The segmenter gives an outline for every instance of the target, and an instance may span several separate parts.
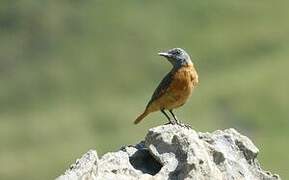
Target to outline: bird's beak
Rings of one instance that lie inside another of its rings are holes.
[[[168,53],[166,52],[161,52],[159,53],[158,54],[158,55],[168,58],[172,56]]]

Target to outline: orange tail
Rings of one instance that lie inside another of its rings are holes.
[[[146,111],[144,111],[141,115],[137,117],[137,118],[134,122],[134,124],[137,124],[146,117],[149,113]]]

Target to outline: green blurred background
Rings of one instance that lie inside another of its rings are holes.
[[[100,155],[108,151],[114,151],[124,144],[135,144],[144,137],[148,128],[165,123],[166,119],[159,112],[149,116],[138,127],[131,124],[136,116],[141,113],[158,83],[170,68],[170,64],[162,58],[157,56],[157,52],[175,47],[182,47],[190,53],[199,73],[200,83],[189,102],[176,112],[178,117],[200,131],[211,131],[233,127],[250,137],[261,151],[258,157],[264,168],[280,174],[283,179],[289,179],[288,153],[289,119],[289,82],[288,78],[289,58],[289,1],[283,0],[276,1],[266,0],[225,0],[211,1],[207,0],[155,1],[64,0],[1,0],[0,5],[0,178],[4,180],[20,179],[36,180],[41,179],[52,179],[63,173],[66,168],[90,148],[96,149]]]

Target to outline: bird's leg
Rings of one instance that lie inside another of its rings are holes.
[[[163,108],[162,110],[161,108],[161,111],[166,117],[169,121],[169,124],[175,124],[177,122],[172,121],[168,115]]]
[[[177,118],[173,112],[172,108],[171,110],[169,110],[170,113],[173,117],[176,123],[179,124],[181,123]]]
[[[176,122],[176,124],[177,124],[183,127],[190,128],[191,128],[191,126],[187,124],[185,124],[178,120],[174,113],[173,112],[172,108],[170,111],[169,109],[169,111],[174,118]]]

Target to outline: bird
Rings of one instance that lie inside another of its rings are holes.
[[[138,124],[140,122],[149,114],[153,112],[160,111],[163,113],[168,120],[168,124],[182,124],[178,119],[174,113],[173,110],[182,106],[185,104],[191,95],[194,89],[199,83],[198,74],[190,57],[188,53],[184,49],[180,48],[175,48],[157,54],[167,59],[172,66],[172,69],[166,75],[162,80],[155,90],[143,113],[138,116],[134,122],[134,124]],[[166,111],[167,111],[172,115],[173,119],[170,118]]]

